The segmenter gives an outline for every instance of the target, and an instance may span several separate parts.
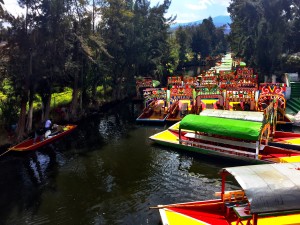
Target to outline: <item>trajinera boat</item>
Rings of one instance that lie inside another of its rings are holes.
[[[230,115],[235,114],[235,119],[225,117],[226,111],[220,110],[215,110],[224,116],[213,116],[212,112],[208,113],[212,116],[204,114],[196,115],[187,115],[178,123],[166,130],[151,136],[150,139],[159,144],[184,150],[191,151],[208,155],[214,155],[223,157],[227,157],[252,163],[264,163],[287,162],[300,162],[300,152],[295,150],[268,145],[271,135],[275,133],[272,131],[274,126],[267,122],[263,112],[241,112],[244,116],[239,116],[233,111],[227,111]]]
[[[206,224],[215,225],[258,225],[267,225],[274,224],[278,225],[295,224],[299,224],[300,218],[300,163],[282,163],[278,164],[255,165],[223,168],[221,171],[222,181],[221,191],[214,194],[221,197],[218,199],[181,203],[166,205],[159,205],[156,207],[149,207],[159,209],[162,222],[165,225],[181,225],[185,224],[192,225],[202,225]],[[241,190],[231,190],[225,191],[226,175],[232,175],[241,187]]]
[[[143,94],[145,102],[145,107],[142,112],[140,116],[135,120],[138,122],[163,122],[166,120],[167,114],[167,100],[166,102],[167,97],[167,93],[166,89],[162,88],[149,88],[145,90],[144,89],[144,94]]]
[[[71,124],[62,126],[60,125],[57,127],[61,128],[54,131],[46,138],[42,140],[38,140],[38,138],[36,142],[34,142],[34,138],[28,139],[16,145],[9,148],[8,150],[11,151],[26,151],[35,150],[44,146],[68,134],[74,130],[77,126],[78,125],[69,125]]]

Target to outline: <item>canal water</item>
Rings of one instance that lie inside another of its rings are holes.
[[[158,209],[149,209],[150,206],[214,198],[214,192],[220,191],[221,180],[219,174],[220,168],[240,165],[235,162],[213,158],[209,158],[153,144],[148,137],[167,128],[167,125],[153,125],[137,124],[135,120],[141,111],[141,105],[125,104],[119,104],[112,108],[106,113],[94,115],[82,121],[74,132],[60,140],[40,150],[26,153],[8,153],[0,158],[1,167],[0,172],[0,225],[59,225],[87,225],[91,224],[100,225],[160,225],[160,219]],[[228,181],[228,188],[237,188],[235,181]]]

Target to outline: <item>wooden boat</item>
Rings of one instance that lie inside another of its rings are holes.
[[[64,125],[66,126],[61,126],[62,129],[59,131],[55,131],[51,134],[45,139],[40,141],[36,141],[34,144],[34,138],[29,139],[22,142],[8,149],[10,151],[26,151],[35,150],[44,146],[68,134],[74,130],[77,126],[78,125]]]
[[[184,150],[196,152],[208,155],[213,155],[235,159],[253,163],[295,162],[300,162],[300,152],[295,150],[287,149],[268,145],[268,141],[271,133],[271,128],[270,124],[266,124],[262,121],[251,121],[236,119],[232,119],[199,115],[186,115],[178,125],[177,123],[178,129],[176,130],[173,125],[171,128],[151,136],[150,139],[159,144]]]
[[[299,224],[300,218],[300,185],[298,181],[300,180],[300,163],[283,163],[279,164],[256,165],[224,168],[221,170],[222,182],[221,191],[214,194],[221,197],[218,199],[181,203],[166,205],[159,205],[156,207],[149,207],[158,209],[161,217],[162,224],[167,225],[183,225],[181,224],[198,225],[208,224],[215,225],[241,225],[245,224],[250,225],[267,225],[274,224],[278,225],[295,224]],[[226,191],[226,175],[232,175],[241,187],[241,190],[230,190]]]
[[[185,85],[187,86],[175,86],[171,88],[170,87],[169,93],[170,97],[168,114],[166,120],[166,121],[171,122],[176,122],[181,120],[185,115],[189,114],[193,114],[195,110],[194,109],[194,105],[193,86]]]
[[[263,122],[265,118],[265,113],[261,111],[260,112],[248,111],[236,111],[220,110],[216,110],[206,109],[200,113],[201,115],[208,116],[227,118],[244,120],[259,121]],[[270,135],[269,142],[268,140],[268,145],[275,146],[282,148],[289,149],[300,150],[300,133],[289,132],[279,131],[274,130]],[[277,123],[278,125],[278,120]]]
[[[257,110],[259,111],[263,111],[265,107],[267,107],[271,101],[272,102],[275,98],[277,101],[277,107],[276,124],[282,127],[290,127],[293,125],[293,121],[291,119],[286,113],[286,89],[287,85],[284,83],[261,83],[259,86],[259,90],[260,92],[259,97],[257,103]]]
[[[271,140],[270,140],[268,144],[272,146],[275,146],[288,149],[300,150],[300,133],[288,132],[279,131],[275,131],[275,133]]]
[[[143,91],[143,95],[145,103],[145,107],[140,115],[136,120],[138,122],[164,122],[166,118],[168,109],[167,108],[167,92],[166,88],[148,88]]]
[[[187,99],[183,99],[185,100],[179,100],[173,103],[166,118],[166,121],[172,122],[176,122],[180,121],[183,117],[189,114],[194,113],[194,108],[191,100]]]
[[[138,122],[163,122],[166,120],[167,114],[167,109],[165,100],[153,100],[143,110],[143,111],[140,116],[135,120]]]

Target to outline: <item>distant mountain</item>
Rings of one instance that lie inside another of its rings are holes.
[[[231,30],[230,29],[228,25],[229,24],[231,23],[231,19],[230,16],[217,16],[212,18],[214,23],[216,27],[221,27],[219,26],[227,25],[226,34],[227,33]],[[186,23],[178,23],[171,25],[171,30],[175,30],[180,26],[191,26],[200,24],[204,21],[203,20],[199,20],[197,21]]]

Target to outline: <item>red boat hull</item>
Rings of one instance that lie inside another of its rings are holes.
[[[66,135],[73,131],[77,126],[78,125],[68,125],[64,126],[65,129],[61,132],[48,138],[38,142],[34,143],[34,139],[32,138],[24,141],[8,149],[11,151],[28,151],[35,150],[44,146]]]

